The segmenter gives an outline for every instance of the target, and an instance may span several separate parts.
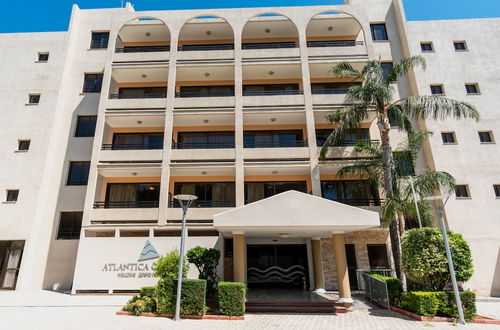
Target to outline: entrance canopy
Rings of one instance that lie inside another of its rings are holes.
[[[380,226],[379,214],[374,212],[332,201],[317,196],[295,191],[289,191],[231,210],[214,215],[214,227],[223,234],[241,233],[247,236],[269,237],[273,236],[288,237],[331,237],[331,233],[343,233],[374,228]]]

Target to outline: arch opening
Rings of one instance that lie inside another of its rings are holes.
[[[230,24],[224,19],[220,17],[204,15],[193,18],[186,22],[181,29],[179,34],[178,49],[180,51],[209,51],[232,50],[234,49],[234,33]]]
[[[166,52],[170,50],[170,40],[171,36],[168,28],[165,23],[158,19],[150,17],[140,17],[126,23],[120,30],[117,37],[116,48],[116,53],[158,52]]]
[[[265,13],[260,15],[255,16],[248,20],[243,29],[242,34],[242,49],[265,49],[288,48],[298,48],[298,30],[295,24],[287,17],[278,13]]]

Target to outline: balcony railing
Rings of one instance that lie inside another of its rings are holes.
[[[294,42],[275,42],[273,43],[243,43],[242,45],[242,49],[270,49],[289,48],[296,48],[296,43]]]
[[[376,198],[368,199],[332,199],[326,198],[328,199],[337,202],[345,204],[352,206],[380,206],[382,201],[381,199],[374,199]]]
[[[312,89],[312,91],[311,91],[313,95],[326,94],[345,94],[349,91],[348,90],[347,88],[332,88],[328,89]]]
[[[234,44],[215,44],[211,45],[186,45],[178,46],[178,50],[181,51],[201,51],[222,50],[233,50],[234,48]]]
[[[285,95],[302,95],[304,91],[298,90],[276,90],[260,91],[246,90],[248,91],[243,91],[243,96],[266,96]]]
[[[364,41],[308,41],[307,43],[307,47],[350,47],[360,45],[364,45]]]
[[[236,147],[234,142],[220,143],[222,142],[216,143],[186,143],[172,142],[172,148],[175,149],[219,149],[228,148],[232,148]]]
[[[94,208],[98,209],[101,208],[109,209],[112,208],[158,208],[159,204],[159,201],[96,201],[98,202],[94,202]]]
[[[194,200],[190,206],[190,208],[218,208],[235,207],[235,201],[231,201],[205,200]],[[169,207],[172,208],[179,208],[181,207],[180,203],[176,200],[171,200],[173,201],[169,201]]]
[[[204,91],[200,91],[198,92],[180,92],[176,93],[176,97],[179,98],[191,98],[210,97],[230,97],[234,96],[234,91],[210,91],[208,92]]]
[[[132,47],[116,48],[115,51],[117,53],[131,53],[152,52],[166,52],[170,51],[170,46],[136,46]]]
[[[163,144],[150,143],[149,144],[145,143],[143,144],[103,144],[102,146],[102,150],[150,150],[161,149],[163,148]]]
[[[109,95],[109,99],[140,99],[159,98],[166,98],[166,93],[152,93],[148,94],[111,94]]]
[[[260,142],[244,142],[244,148],[277,148],[298,147],[307,147],[307,141],[300,140],[297,140],[293,141],[282,141]]]
[[[357,140],[348,140],[342,141],[338,143],[334,146],[332,147],[339,147],[356,146],[359,142],[364,141],[374,143],[378,143],[381,141],[379,140],[365,140],[359,139]],[[322,147],[326,140],[327,139],[317,139],[317,145],[318,147]]]

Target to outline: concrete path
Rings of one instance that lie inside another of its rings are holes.
[[[477,312],[480,315],[500,320],[500,298],[494,298],[492,297],[488,298],[484,298],[478,297],[476,302]],[[499,328],[500,330],[500,325]]]

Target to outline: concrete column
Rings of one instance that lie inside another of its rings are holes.
[[[313,261],[314,271],[315,290],[325,292],[325,285],[323,271],[322,263],[321,246],[321,239],[312,239],[311,241]]]
[[[339,291],[339,301],[343,303],[347,308],[351,307],[352,303],[350,287],[347,265],[344,238],[344,234],[333,234],[332,241],[333,239],[335,262],[336,266],[337,276]]]
[[[239,233],[237,234],[233,234],[233,256],[234,278],[234,282],[246,282],[246,258],[245,247],[246,247],[244,234]]]

